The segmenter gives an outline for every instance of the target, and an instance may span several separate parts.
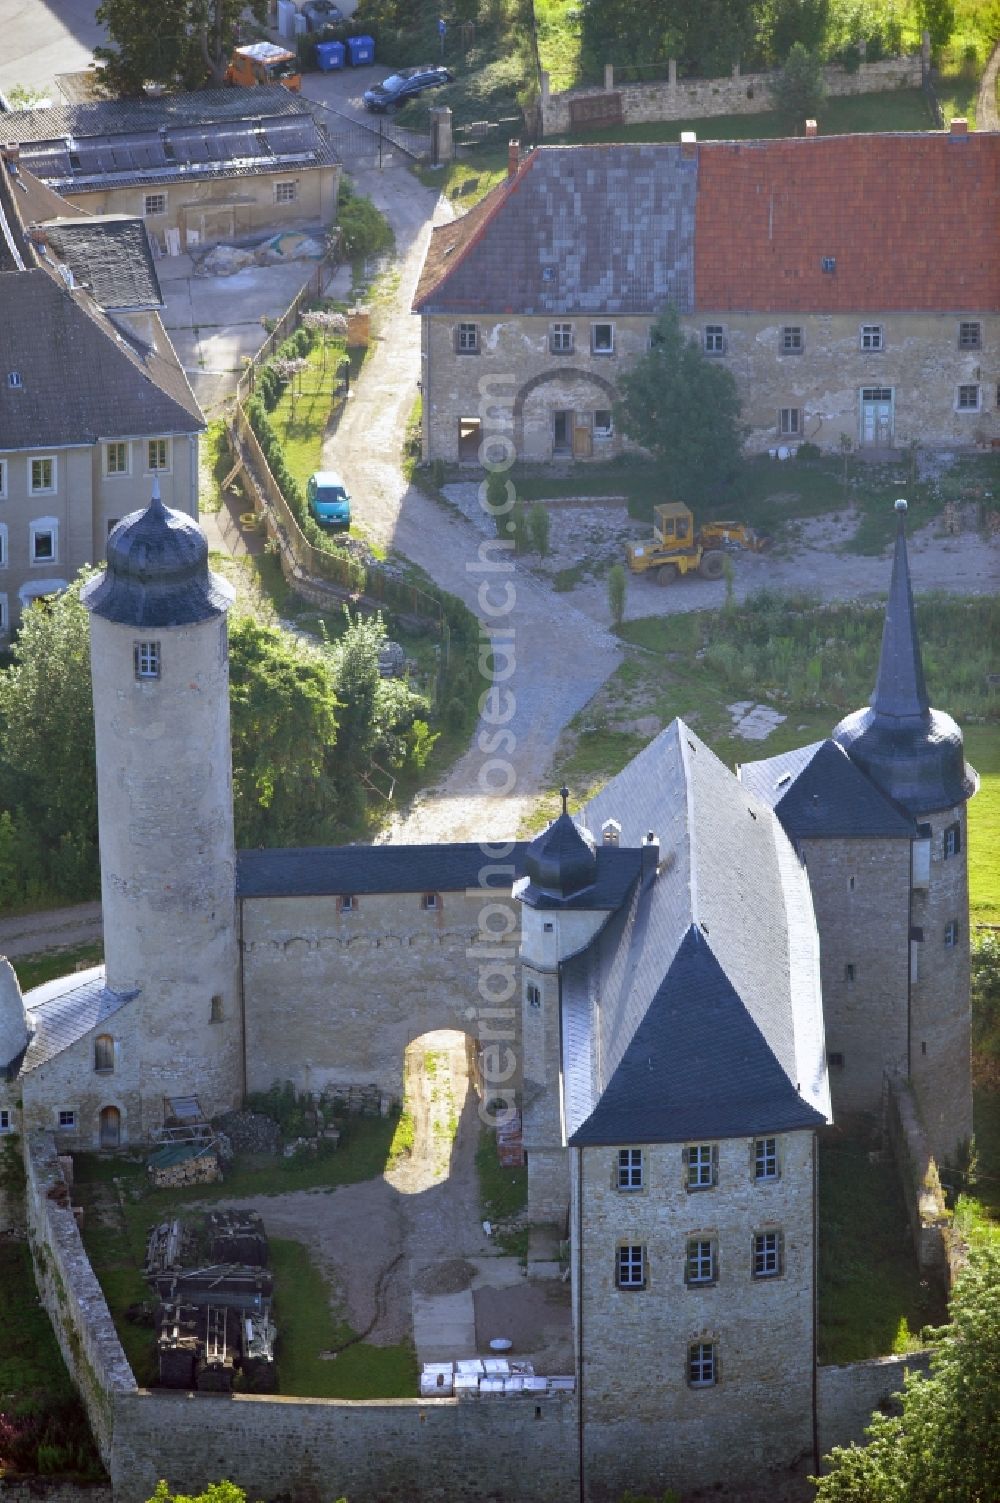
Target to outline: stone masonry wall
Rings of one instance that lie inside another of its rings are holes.
[[[919,1267],[922,1274],[928,1274],[947,1284],[950,1280],[948,1223],[949,1217],[939,1178],[933,1171],[933,1160],[911,1087],[902,1079],[890,1081],[887,1120],[890,1141],[903,1192]]]
[[[892,1356],[841,1366],[820,1366],[817,1370],[818,1439],[820,1455],[825,1456],[835,1446],[847,1446],[853,1442],[864,1444],[864,1432],[875,1409],[889,1403],[902,1388],[905,1371],[925,1373],[929,1369],[930,1353],[919,1352],[903,1356]]]
[[[582,1207],[577,1199],[571,1235],[579,1239],[576,1216],[582,1220],[583,1266],[575,1281],[574,1298],[582,1356],[582,1399],[587,1495],[595,1503],[612,1503],[627,1489],[658,1497],[664,1489],[754,1482],[763,1467],[793,1466],[812,1456],[812,1392],[814,1249],[814,1141],[811,1132],[778,1135],[780,1177],[766,1182],[755,1180],[753,1139],[729,1139],[718,1142],[718,1181],[714,1188],[687,1190],[681,1144],[644,1145],[644,1189],[624,1194],[615,1187],[616,1148],[583,1149]],[[753,1236],[771,1229],[783,1235],[782,1273],[769,1279],[752,1277]],[[685,1283],[687,1242],[694,1238],[711,1240],[716,1252],[717,1278],[706,1286]],[[646,1248],[646,1288],[634,1290],[616,1288],[616,1247],[624,1243]],[[686,1378],[690,1343],[715,1343],[719,1377],[714,1387],[690,1387]]]
[[[133,999],[108,1017],[105,1022],[18,1080],[23,1102],[23,1119],[26,1130],[51,1131],[60,1153],[100,1147],[100,1117],[103,1107],[116,1107],[120,1113],[120,1144],[144,1141],[140,1089],[141,1039],[139,999]],[[114,1070],[95,1070],[95,1038],[98,1034],[112,1037]],[[75,1128],[59,1128],[59,1112],[64,1109],[75,1112]]]
[[[40,1298],[47,1312],[68,1369],[82,1397],[101,1458],[111,1474],[114,1446],[114,1396],[135,1393],[136,1385],[102,1293],[85,1252],[70,1206],[52,1135],[37,1132],[28,1135],[25,1148],[26,1206],[29,1239]]]
[[[547,75],[543,74],[541,105],[543,135],[550,136],[573,130],[572,103],[619,95],[624,125],[724,115],[760,113],[774,108],[767,82],[774,76],[766,73],[741,74],[737,67],[730,78],[677,80],[674,67],[668,80],[620,85],[607,89],[592,87],[550,94]],[[828,95],[835,97],[921,86],[921,56],[914,56],[863,64],[853,73],[833,66],[823,69]]]
[[[352,1503],[456,1503],[578,1503],[575,1394],[543,1395],[539,1400],[504,1397],[457,1400],[335,1401],[269,1397],[188,1395],[164,1391],[121,1395],[116,1406],[116,1451],[112,1473],[116,1503],[146,1503],[160,1477],[168,1478],[172,1492],[198,1493],[211,1481],[226,1477],[244,1488],[252,1499],[308,1496],[311,1489],[326,1500],[346,1495]]]
[[[15,1479],[0,1477],[0,1503],[112,1503],[113,1497],[111,1486],[106,1483],[85,1483],[41,1476]]]

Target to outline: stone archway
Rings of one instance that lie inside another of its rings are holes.
[[[619,394],[611,381],[591,371],[574,366],[560,366],[531,377],[518,390],[513,403],[514,440],[519,460],[543,462],[556,458],[608,458],[618,451],[619,445],[610,423],[611,414]],[[595,421],[601,415],[609,421],[605,429]]]

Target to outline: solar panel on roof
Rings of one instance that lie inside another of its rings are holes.
[[[202,131],[185,130],[172,132],[171,141],[173,146],[175,159],[180,162],[204,163],[210,159]]]
[[[163,143],[157,135],[152,135],[141,140],[137,139],[133,144],[133,154],[138,165],[143,168],[159,167],[166,166],[168,162]]]
[[[66,141],[47,141],[27,144],[21,146],[22,157],[29,170],[39,177],[69,177],[71,173],[68,147]]]
[[[268,119],[260,123],[270,149],[276,154],[302,153],[315,149],[315,131],[307,122],[297,119]]]

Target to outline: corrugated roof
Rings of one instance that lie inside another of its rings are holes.
[[[830,738],[786,754],[741,765],[739,772],[741,782],[752,794],[773,808],[790,838],[913,838],[916,824],[906,812],[888,798],[855,765],[842,747]]]
[[[700,143],[695,248],[695,308],[707,311],[817,312],[915,310],[997,310],[1000,299],[1000,136],[986,132],[959,136],[929,132]],[[835,269],[823,272],[823,258],[833,258]]]
[[[677,144],[616,145],[538,148],[527,157],[515,177],[501,184],[464,218],[434,231],[413,306],[419,312],[480,310],[497,314],[654,313],[670,300],[683,312],[690,310],[693,296],[693,247],[697,161],[682,158]]]
[[[139,992],[117,993],[105,987],[105,966],[98,967],[61,977],[29,991],[23,996],[31,1037],[17,1073],[23,1076],[65,1050],[118,1011]]]
[[[140,218],[122,215],[96,215],[84,217],[61,217],[41,222],[51,255],[68,267],[78,285],[89,291],[100,307],[107,310],[162,308],[163,300],[144,223]]]

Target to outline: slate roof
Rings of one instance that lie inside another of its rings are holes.
[[[24,1001],[31,1037],[17,1073],[22,1076],[37,1068],[63,1051],[113,1015],[136,996],[138,992],[119,993],[109,990],[105,984],[105,969],[104,965],[64,976],[35,988],[25,994]]]
[[[811,312],[917,310],[997,310],[1000,303],[1000,135],[982,132],[961,136],[930,132],[700,143],[695,248],[695,308],[707,311]],[[835,258],[835,271],[823,272],[823,257]]]
[[[790,838],[912,838],[916,832],[915,823],[906,811],[886,797],[854,764],[840,745],[830,738],[776,757],[743,764],[738,771],[741,782],[752,794],[773,809]]]
[[[115,310],[160,308],[164,304],[145,226],[141,218],[122,215],[96,215],[82,218],[62,217],[43,221],[40,226],[46,233],[50,253],[69,268],[77,284],[89,291],[101,308]]]
[[[155,99],[112,100],[56,106],[50,109],[0,113],[0,143],[21,145],[20,159],[31,172],[63,193],[107,186],[148,185],[254,175],[280,170],[292,163],[306,167],[328,165],[340,160],[326,132],[320,127],[308,104],[279,85],[266,85],[249,90],[228,88],[165,95]]]
[[[0,324],[4,369],[19,371],[23,384],[16,390],[0,379],[0,446],[7,451],[92,444],[108,438],[195,433],[203,428],[205,422],[183,371],[161,327],[155,345],[148,346],[126,336],[83,290],[69,290],[52,270],[38,267],[0,276]]]
[[[326,847],[240,851],[237,858],[237,891],[240,898],[404,892],[445,892],[479,888],[484,869],[510,864],[516,872],[522,871],[527,842],[518,842],[503,863],[485,854],[480,843],[465,843]],[[494,889],[505,890],[495,875],[487,879]]]
[[[678,144],[612,144],[569,147],[541,146],[526,156],[515,177],[505,180],[465,217],[434,230],[413,305],[414,311],[429,313],[481,310],[497,314],[656,313],[670,300],[684,313],[692,308],[697,161],[682,158]]]
[[[659,874],[633,886],[630,896],[587,951],[563,968],[563,1062],[567,1130],[572,1144],[678,1141],[814,1127],[830,1117],[824,1051],[818,944],[807,877],[778,823],[681,721],[674,721],[587,806],[586,821],[594,829],[611,817],[622,823],[622,845],[638,847],[649,829],[660,837]]]

